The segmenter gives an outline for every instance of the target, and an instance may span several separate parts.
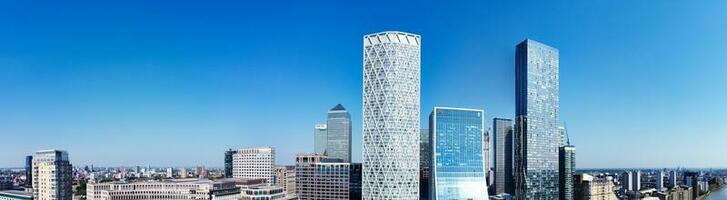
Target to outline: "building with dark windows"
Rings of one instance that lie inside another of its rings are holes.
[[[351,142],[352,133],[351,120],[349,112],[340,104],[338,104],[328,112],[327,125],[327,136],[326,155],[330,158],[337,158],[347,163],[351,162],[351,149],[352,141]]]
[[[494,163],[494,181],[494,194],[501,194],[505,193],[514,194],[513,177],[513,124],[512,119],[494,118],[493,121],[493,129]]]
[[[337,158],[329,158],[322,154],[317,154],[298,154],[296,157],[296,165],[295,169],[296,175],[296,190],[298,199],[303,200],[332,200],[349,199],[350,175],[351,168],[350,163],[346,163]]]
[[[66,151],[56,150],[37,151],[33,157],[33,176],[32,180],[33,190],[33,197],[37,200],[72,200],[73,173],[73,169],[70,163],[68,154]]]
[[[485,163],[484,145],[486,146],[484,138],[484,110],[456,108],[435,107],[430,116],[430,125],[431,133],[430,137],[432,148],[432,159],[430,179],[430,199],[461,199],[484,200],[489,198],[487,187]]]
[[[349,182],[350,180],[349,189],[349,199],[354,200],[361,200],[362,198],[362,164],[360,163],[351,163],[350,168],[350,173]]]
[[[431,147],[429,139],[429,129],[420,129],[420,165],[419,196],[419,200],[429,200],[429,181],[428,183],[429,175],[429,167],[431,160]]]
[[[516,198],[523,199],[553,200],[559,197],[558,165],[559,131],[559,53],[557,49],[530,39],[527,39],[516,46],[515,86],[516,90],[515,157],[515,190]]]
[[[575,175],[576,167],[575,157],[575,153],[576,147],[568,143],[564,146],[560,147],[559,152],[559,180],[560,200],[573,200],[574,193],[574,189],[573,176]]]
[[[26,178],[25,187],[30,188],[32,188],[32,177],[33,177],[32,173],[33,169],[32,168],[33,156],[31,155],[25,157],[25,174]]]
[[[233,176],[233,156],[236,152],[237,151],[231,149],[227,151],[225,151],[224,164],[224,177],[227,178],[232,178]],[[185,173],[180,175],[180,177],[185,178],[186,178],[186,171],[185,169]]]

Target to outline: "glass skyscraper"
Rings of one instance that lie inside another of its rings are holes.
[[[351,162],[351,144],[352,146],[351,138],[352,132],[350,114],[341,104],[338,104],[328,112],[327,127],[327,136],[326,155],[330,158],[336,158],[340,159],[344,162]]]
[[[485,167],[486,160],[483,147],[487,145],[484,137],[484,111],[472,109],[452,108],[435,107],[430,116],[430,125],[431,133],[430,137],[432,148],[432,158],[430,182],[430,199],[461,199],[484,200],[488,199],[486,175],[488,171]]]
[[[316,124],[314,127],[314,152],[317,153],[322,154],[326,153],[326,148],[328,139],[327,130],[327,125],[325,124]]]
[[[515,73],[516,87],[516,116],[515,137],[516,141],[515,162],[515,191],[517,199],[526,199],[553,200],[558,199],[559,194],[558,167],[559,129],[559,53],[557,49],[535,41],[527,39],[516,46],[516,69]]]
[[[574,200],[574,183],[573,178],[575,174],[576,170],[575,155],[575,146],[568,144],[566,146],[562,146],[559,150],[559,170],[560,200]]]
[[[362,154],[363,168],[363,199],[370,200],[383,200],[394,199],[398,200],[419,199],[419,140],[420,118],[420,36],[409,33],[389,31],[365,35],[363,39],[363,106]]]
[[[514,194],[513,175],[513,124],[512,119],[494,118],[493,123],[494,158],[495,174],[494,193],[499,194],[505,193]]]

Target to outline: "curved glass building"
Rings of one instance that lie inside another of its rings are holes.
[[[415,34],[400,32],[381,32],[363,36],[363,101],[362,160],[363,164],[362,179],[362,187],[363,199],[372,200],[382,200],[393,199],[402,200],[419,198],[419,144],[420,108],[420,36]]]

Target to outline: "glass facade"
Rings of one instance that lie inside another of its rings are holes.
[[[433,131],[430,137],[432,148],[432,157],[430,185],[430,199],[448,200],[453,199],[480,199],[484,200],[488,199],[486,175],[485,162],[484,146],[486,146],[484,137],[484,112],[480,110],[453,108],[446,108],[436,107],[430,116],[430,127]]]
[[[327,125],[325,124],[316,124],[314,128],[314,151],[315,153],[324,154],[326,153],[327,142],[328,138],[327,133]]]
[[[558,127],[559,123],[559,53],[557,49],[529,39],[517,45],[516,50],[516,123],[515,131],[516,135],[516,147],[515,175],[516,195],[518,199],[540,199],[544,200],[557,199],[559,195],[558,166],[558,149],[560,144]]]
[[[420,118],[420,36],[409,33],[388,31],[366,35],[363,39],[363,127],[362,131],[363,199],[372,200],[383,200],[392,199],[403,200],[419,198],[419,140]]]
[[[575,174],[575,146],[570,145],[560,147],[559,154],[559,176],[560,184],[560,200],[574,200],[574,183],[573,178]]]
[[[328,112],[327,127],[327,136],[326,155],[330,158],[337,158],[343,160],[343,162],[351,162],[351,136],[352,132],[350,115],[341,104],[338,104]]]
[[[493,118],[493,125],[494,157],[495,174],[494,193],[499,194],[505,193],[514,194],[513,177],[513,123],[512,119]]]

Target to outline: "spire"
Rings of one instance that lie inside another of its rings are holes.
[[[345,108],[340,104],[338,104],[329,111],[345,111]]]

